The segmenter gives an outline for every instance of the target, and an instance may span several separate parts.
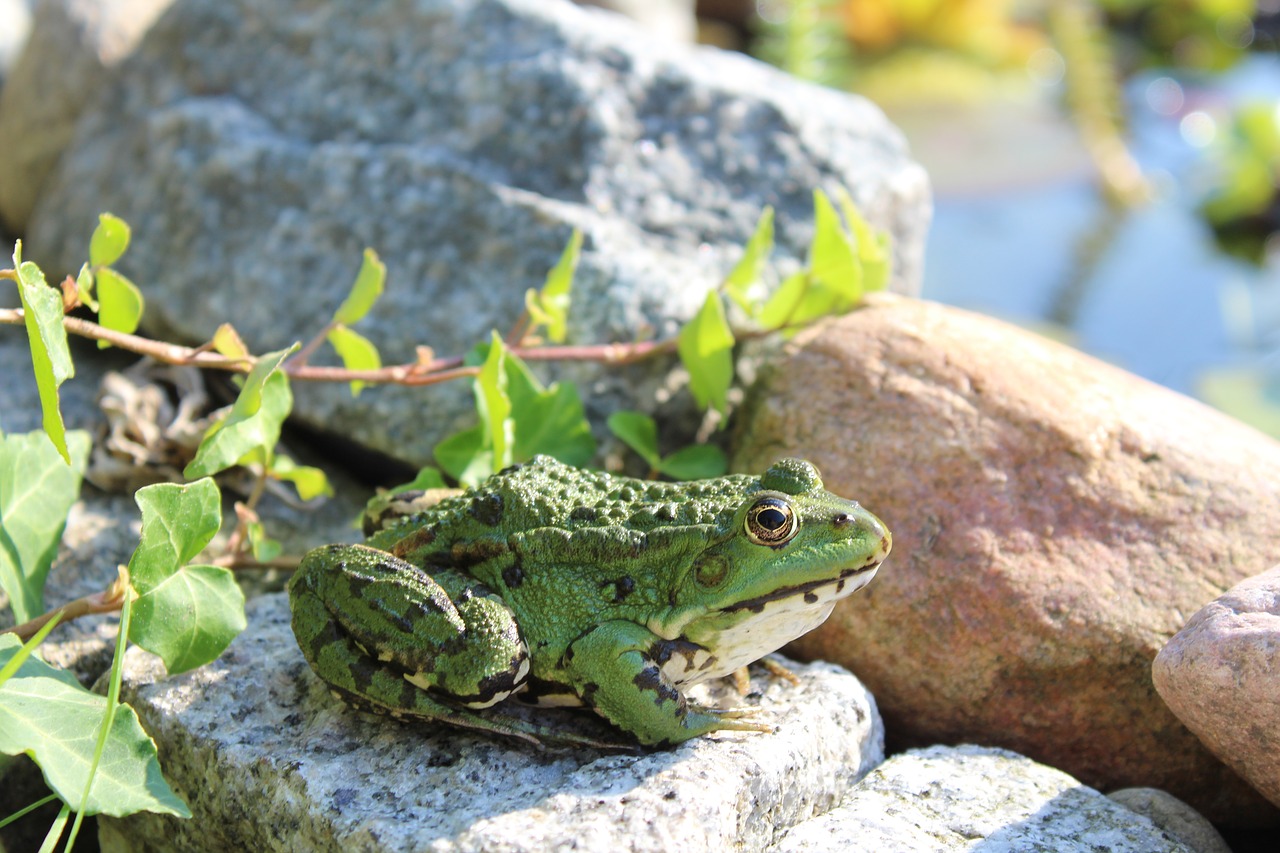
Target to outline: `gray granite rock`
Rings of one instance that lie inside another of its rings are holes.
[[[1156,826],[1177,838],[1197,853],[1232,853],[1231,849],[1221,835],[1207,819],[1189,805],[1165,791],[1152,788],[1128,788],[1110,792],[1107,796],[1114,801],[1151,820]]]
[[[966,745],[955,747],[936,746],[897,754],[870,773],[836,808],[789,831],[772,850],[776,853],[808,853],[812,851],[857,851],[902,853],[975,850],[984,853],[1021,853],[1031,850],[1082,853],[1104,850],[1113,853],[1193,853],[1194,849],[1139,815],[1065,774],[1010,751]]]
[[[389,266],[388,293],[357,329],[378,343],[388,361],[411,361],[418,343],[443,355],[462,353],[494,327],[505,331],[521,310],[524,289],[539,285],[575,226],[586,234],[569,332],[574,343],[628,340],[648,328],[668,335],[734,263],[764,204],[776,207],[781,261],[803,255],[811,232],[811,189],[847,186],[871,221],[893,233],[897,290],[918,290],[929,206],[927,179],[883,114],[864,99],[803,83],[745,57],[654,40],[619,16],[554,0],[404,0],[340,2],[181,0],[170,8],[81,119],[75,139],[42,192],[30,225],[28,255],[57,271],[78,268],[98,212],[108,208],[134,225],[134,244],[120,265],[148,294],[148,328],[161,335],[202,340],[229,319],[258,352],[310,337],[327,320],[351,284],[363,246],[375,246]],[[344,387],[299,388],[295,412],[307,421],[413,462],[427,461],[438,438],[472,422],[471,389],[457,383],[437,390],[372,389],[353,401]],[[609,371],[582,364],[558,372],[588,385],[592,413],[651,407],[671,368],[664,362]],[[671,406],[687,413],[688,395],[677,394]]]
[[[287,599],[282,595],[261,597],[250,604],[249,627],[217,662],[190,674],[164,680],[156,658],[131,650],[125,692],[159,747],[167,778],[196,815],[188,822],[146,815],[102,822],[102,849],[111,853],[157,849],[243,850],[432,850],[437,851],[587,849],[591,850],[750,849],[764,847],[781,830],[832,806],[841,792],[883,759],[881,725],[872,698],[850,674],[826,663],[795,668],[802,682],[796,686],[753,671],[753,686],[763,694],[740,701],[761,706],[763,717],[778,726],[773,734],[723,733],[645,755],[606,755],[590,749],[544,750],[439,725],[403,723],[351,711],[333,698],[304,662],[290,631]],[[569,725],[596,725],[594,714],[566,710],[541,712]]]
[[[36,0],[0,0],[0,88],[4,86],[5,79],[27,39],[31,25],[31,10]]]
[[[43,0],[34,6],[34,16],[29,16],[30,34],[19,43],[8,44],[17,34],[8,30],[8,19],[21,26],[24,0],[0,0],[0,76],[4,75],[6,53],[13,49],[15,58],[0,96],[0,162],[0,221],[19,234],[26,229],[32,209],[44,183],[70,139],[82,110],[94,101],[115,66],[132,51],[142,34],[172,0]]]

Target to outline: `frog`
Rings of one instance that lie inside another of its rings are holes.
[[[670,747],[715,731],[771,732],[751,708],[706,707],[687,698],[686,691],[697,684],[734,673],[824,622],[837,602],[868,584],[891,549],[891,534],[883,522],[859,504],[828,492],[815,465],[802,459],[780,459],[759,476],[737,474],[686,482],[644,480],[570,466],[539,455],[493,474],[471,489],[420,508],[411,494],[378,501],[363,543],[328,545],[308,551],[288,585],[294,633],[307,662],[337,697],[356,707],[409,719],[434,721],[542,743]],[[606,741],[528,720],[506,700],[537,706],[590,708],[626,735]]]

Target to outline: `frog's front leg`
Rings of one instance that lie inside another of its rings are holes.
[[[575,641],[566,653],[566,664],[580,696],[613,724],[633,733],[642,743],[649,745],[682,742],[698,735],[718,730],[772,731],[770,725],[739,719],[751,712],[699,707],[690,703],[665,675],[654,652],[664,641],[640,624],[624,621],[613,621],[602,624]]]
[[[502,700],[523,684],[529,670],[528,653],[510,609],[480,583],[448,569],[429,575],[419,568],[384,551],[360,545],[341,545],[315,549],[306,555],[290,586],[294,630],[305,656],[319,674],[343,692],[390,711],[430,717],[453,717],[452,709],[429,698],[423,691],[470,708],[483,708]]]

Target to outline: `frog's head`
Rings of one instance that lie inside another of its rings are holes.
[[[815,465],[800,459],[782,459],[740,491],[729,529],[695,557],[673,593],[673,607],[663,625],[650,626],[663,637],[677,634],[709,649],[716,658],[696,678],[682,679],[689,683],[730,672],[772,651],[820,624],[837,602],[868,583],[891,548],[891,535],[882,522],[855,502],[826,492]]]

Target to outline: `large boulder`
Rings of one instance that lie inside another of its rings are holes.
[[[1157,655],[1153,664],[1153,679],[1158,692],[1177,716],[1217,755],[1247,779],[1273,803],[1280,807],[1280,665],[1280,565],[1242,582],[1201,609]]]
[[[893,233],[896,289],[917,289],[929,206],[927,179],[881,111],[863,99],[804,83],[742,56],[662,42],[616,15],[555,0],[340,0],[319,5],[299,0],[179,0],[160,18],[81,117],[75,138],[41,192],[28,229],[27,256],[59,274],[79,268],[98,212],[109,209],[134,225],[134,242],[120,265],[148,295],[147,327],[163,336],[202,341],[228,320],[259,353],[309,338],[322,328],[349,288],[364,246],[376,247],[389,267],[389,291],[357,329],[379,344],[387,362],[413,362],[416,344],[430,345],[438,355],[462,354],[495,327],[504,332],[520,314],[526,288],[539,286],[575,227],[586,235],[569,330],[573,343],[630,340],[649,331],[668,336],[733,265],[765,204],[776,208],[781,264],[803,257],[811,231],[811,190],[847,186],[871,222]],[[470,388],[458,383],[439,389],[372,388],[354,402],[344,386],[297,388],[295,414],[410,462],[426,462],[437,439],[474,421]],[[560,372],[592,385],[592,413],[649,405],[668,376],[670,361],[618,370],[583,364]],[[671,408],[688,412],[688,395],[676,395]]]
[[[756,471],[784,454],[806,456],[818,465],[830,490],[862,501],[894,531],[894,552],[865,594],[842,602],[826,625],[796,643],[793,652],[842,662],[866,681],[882,706],[891,744],[971,741],[1010,748],[1064,770],[1098,789],[1143,786],[1165,789],[1215,820],[1242,823],[1275,821],[1278,813],[1206,748],[1167,708],[1152,684],[1149,665],[1159,650],[1206,601],[1280,558],[1280,444],[1223,415],[1069,348],[1000,322],[925,302],[882,296],[846,317],[800,335],[763,375],[742,418],[735,468]]]

